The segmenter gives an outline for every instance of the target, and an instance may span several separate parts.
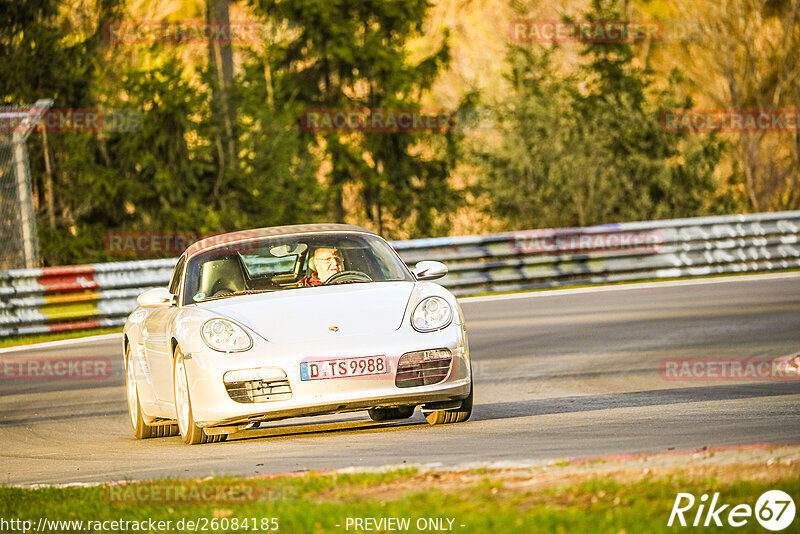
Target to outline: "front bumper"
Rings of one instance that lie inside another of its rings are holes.
[[[196,424],[202,427],[240,424],[302,416],[336,413],[382,407],[451,401],[466,398],[471,390],[471,375],[466,333],[461,325],[454,323],[441,331],[429,333],[418,333],[409,326],[388,334],[352,336],[332,335],[324,339],[291,343],[270,343],[255,339],[252,348],[246,352],[225,354],[210,349],[184,354],[193,414]],[[265,402],[245,403],[233,401],[224,385],[225,372],[265,368],[271,373],[284,372],[291,388],[291,397]],[[399,358],[410,351],[447,348],[452,353],[452,363],[445,379],[435,384],[402,388],[394,385]],[[388,370],[386,374],[301,381],[300,362],[379,355],[386,356]]]

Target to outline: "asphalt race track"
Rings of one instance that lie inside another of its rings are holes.
[[[462,301],[468,323],[476,389],[474,416],[464,424],[430,427],[417,410],[413,418],[399,423],[373,423],[364,412],[275,422],[268,427],[233,435],[225,443],[189,447],[177,437],[136,441],[132,435],[127,414],[119,339],[106,339],[13,351],[0,351],[0,361],[41,356],[111,356],[113,375],[107,380],[61,381],[0,380],[0,484],[62,483],[230,474],[235,475],[390,464],[431,464],[458,465],[493,462],[533,462],[544,459],[652,452],[762,443],[800,443],[800,380],[676,381],[661,377],[660,362],[667,358],[777,358],[800,353],[800,273],[681,282],[675,284],[595,288],[558,293],[470,299]]]

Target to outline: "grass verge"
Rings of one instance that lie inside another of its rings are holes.
[[[800,494],[800,447],[742,453],[728,451],[720,455],[706,454],[702,458],[672,455],[661,458],[620,461],[560,462],[534,468],[454,470],[449,471],[408,469],[362,474],[316,473],[241,479],[167,480],[127,485],[54,488],[0,488],[0,518],[20,518],[38,525],[40,518],[83,521],[84,532],[96,521],[163,521],[167,531],[274,531],[296,533],[364,532],[356,527],[355,519],[398,518],[406,523],[383,524],[383,531],[416,532],[442,531],[472,533],[517,533],[546,532],[569,533],[674,532],[682,529],[666,525],[678,492],[691,493],[696,497],[719,492],[719,504],[747,504],[752,507],[763,492],[777,488],[797,498]],[[710,528],[714,531],[765,532],[752,516],[742,528]],[[168,501],[170,487],[174,496],[181,487],[188,499]],[[698,506],[686,515],[691,523]],[[379,525],[370,522],[371,530],[380,530]],[[237,497],[231,495],[247,496],[246,503]]]

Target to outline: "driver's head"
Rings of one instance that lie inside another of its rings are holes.
[[[337,248],[317,248],[314,253],[314,260],[319,279],[324,283],[334,274],[343,270],[343,261]]]

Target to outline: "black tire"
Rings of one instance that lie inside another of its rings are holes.
[[[470,391],[469,395],[462,401],[461,407],[455,409],[437,410],[427,412],[423,411],[426,419],[430,425],[458,423],[468,420],[471,415],[473,406],[473,387],[471,379]]]
[[[152,426],[152,437],[171,437],[179,435],[180,432],[177,424],[164,424],[166,425]]]
[[[184,443],[192,445],[226,441],[227,434],[208,435],[204,429],[196,425],[193,417],[190,394],[187,387],[185,394],[188,405],[188,418],[186,422],[186,429],[181,429],[180,424],[175,425],[182,436]],[[183,367],[183,357],[180,349],[176,347],[173,360],[173,388],[176,411],[176,419],[180,421],[178,413],[178,381],[181,377],[179,373],[183,373],[183,380],[186,380],[185,370]]]
[[[125,350],[125,360],[126,382],[129,417],[134,435],[138,439],[146,439],[158,437],[158,427],[149,425],[145,423],[141,406],[138,396],[138,386],[135,379],[133,364],[130,345],[128,344]]]
[[[405,419],[410,418],[413,414],[416,406],[400,406],[402,407],[384,408],[373,408],[368,410],[368,414],[372,420],[377,422],[391,420]]]

